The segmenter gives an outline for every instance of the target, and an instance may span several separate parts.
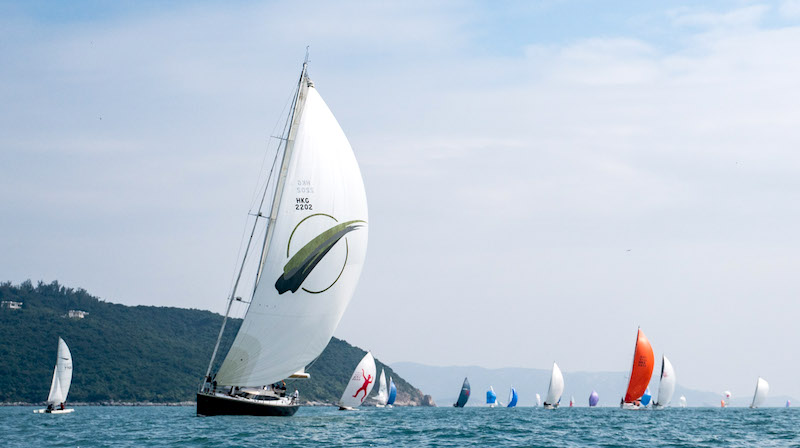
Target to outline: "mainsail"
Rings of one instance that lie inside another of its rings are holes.
[[[553,406],[559,404],[564,388],[564,380],[562,372],[554,361],[552,369],[548,392],[546,396],[544,404]]]
[[[256,282],[249,307],[236,337],[215,378],[219,385],[256,386],[274,383],[303,369],[321,354],[332,336],[352,296],[361,272],[367,248],[367,201],[359,168],[349,142],[335,118],[307,76],[304,65],[268,222]]]
[[[757,379],[757,384],[753,399],[750,408],[756,408],[762,406],[766,398],[769,391],[769,385],[767,381],[760,377]]]
[[[654,354],[650,344],[643,331],[640,328],[637,333],[637,339],[633,357],[632,368],[628,385],[624,399],[625,403],[632,403],[642,397],[649,384],[652,374],[654,362]]]
[[[392,378],[390,376],[389,385],[389,395],[387,403],[387,405],[393,405],[396,399],[397,393],[397,391],[395,383],[394,383]]]
[[[514,407],[517,405],[518,397],[516,390],[512,386],[510,390],[509,398],[509,402],[507,406],[508,407]]]
[[[58,338],[57,361],[55,367],[47,402],[54,405],[66,402],[67,396],[70,388],[72,377],[72,370],[73,366],[71,353],[67,345],[62,338]]]
[[[383,368],[379,377],[379,382],[378,393],[375,398],[378,405],[386,406],[388,399],[388,393],[386,380]]]
[[[662,363],[661,376],[657,400],[654,406],[661,407],[669,405],[670,402],[675,390],[676,384],[676,380],[674,368],[668,359],[662,355]]]
[[[347,408],[354,408],[360,406],[369,394],[373,388],[376,374],[376,365],[372,355],[369,351],[357,365],[350,378],[339,402],[339,406]]]
[[[469,382],[467,378],[465,378],[457,401],[454,405],[454,407],[464,407],[468,400],[470,395],[470,391],[471,391]]]

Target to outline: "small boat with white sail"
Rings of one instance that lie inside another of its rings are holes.
[[[559,406],[564,387],[564,381],[563,374],[558,366],[554,361],[552,369],[550,381],[547,394],[543,405],[544,409],[555,409]]]
[[[635,410],[643,408],[641,400],[647,389],[651,378],[654,366],[654,354],[648,339],[640,328],[637,330],[637,336],[629,380],[625,395],[620,404],[622,409]]]
[[[767,381],[760,377],[757,379],[757,384],[753,399],[749,407],[754,409],[762,406],[765,401],[769,391],[769,385]]]
[[[388,401],[388,392],[385,374],[384,373],[384,369],[382,369],[379,378],[378,389],[378,393],[375,398],[376,402],[375,406],[381,408],[385,407]]]
[[[687,406],[687,401],[686,397],[682,395],[679,399],[679,407],[682,408],[686,408]]]
[[[58,341],[57,358],[47,402],[47,409],[42,409],[34,410],[34,413],[63,414],[75,412],[73,408],[65,408],[65,404],[69,391],[71,385],[73,369],[73,363],[71,353],[67,345],[63,339],[59,337]]]
[[[538,407],[542,405],[541,398],[540,394],[536,393],[535,395],[536,401],[536,406]]]
[[[662,355],[662,367],[657,400],[653,404],[653,409],[660,409],[668,406],[675,391],[676,383],[675,371],[671,363],[665,355]]]
[[[465,377],[464,381],[457,400],[452,406],[459,408],[463,408],[466,404],[470,396],[471,391],[469,382],[467,378]]]
[[[356,367],[353,372],[338,403],[339,410],[354,410],[362,404],[373,388],[376,374],[376,367],[374,358],[369,351],[362,359]]]

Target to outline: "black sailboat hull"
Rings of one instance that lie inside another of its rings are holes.
[[[273,403],[266,401],[259,402],[254,400],[239,399],[231,397],[224,397],[202,393],[197,393],[197,415],[209,416],[222,415],[274,416],[281,416],[288,417],[294,415],[299,408],[299,405],[288,405]]]

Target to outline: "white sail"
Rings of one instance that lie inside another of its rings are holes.
[[[379,378],[379,382],[378,393],[375,398],[378,404],[382,406],[386,406],[388,399],[388,390],[384,372],[382,368]]]
[[[654,404],[659,407],[668,406],[675,391],[676,383],[675,371],[670,361],[664,356],[662,356],[662,369],[657,400],[658,401]]]
[[[290,132],[279,180],[282,190],[278,189],[273,207],[258,279],[250,305],[236,337],[216,376],[219,385],[255,386],[273,383],[287,377],[303,368],[317,358],[327,345],[353,294],[363,266],[367,245],[367,201],[359,168],[348,140],[331,112],[310,81],[303,78],[293,124]]]
[[[339,402],[340,407],[353,408],[360,406],[371,391],[374,384],[376,373],[376,366],[373,357],[369,351],[363,358],[354,370]]]
[[[536,403],[537,407],[542,405],[541,398],[540,394],[536,393]]]
[[[756,408],[762,406],[766,398],[769,391],[769,383],[762,378],[760,376],[757,381],[757,384],[753,400],[750,406],[752,408]]]
[[[687,406],[687,402],[686,397],[682,395],[679,399],[679,405],[681,408],[685,408]]]
[[[545,404],[554,405],[558,403],[564,390],[564,380],[562,372],[554,361],[548,392],[545,400]]]
[[[49,393],[47,403],[56,405],[65,402],[70,388],[72,377],[72,369],[73,367],[71,354],[66,343],[59,337],[56,363]]]

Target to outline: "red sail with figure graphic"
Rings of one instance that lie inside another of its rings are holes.
[[[632,369],[628,386],[624,400],[627,403],[631,403],[643,396],[648,386],[651,379],[654,366],[654,354],[649,341],[641,329],[638,329],[637,339],[634,353]]]

